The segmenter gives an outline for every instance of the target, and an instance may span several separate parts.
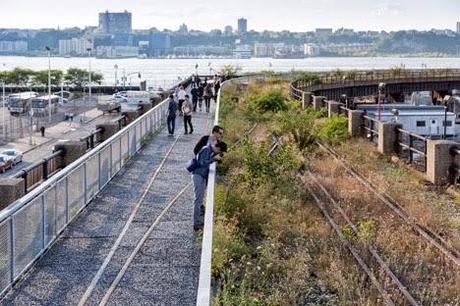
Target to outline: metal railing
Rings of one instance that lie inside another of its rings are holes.
[[[396,152],[398,156],[405,159],[414,166],[414,168],[422,172],[426,172],[427,138],[409,131],[399,128],[397,130],[397,135]]]
[[[0,212],[0,296],[5,294],[12,286],[44,253],[60,234],[78,215],[121,169],[141,148],[143,139],[151,133],[159,130],[166,121],[167,100],[164,101],[132,122],[132,123],[74,162],[60,171],[23,197],[13,203],[8,207]],[[53,167],[48,160],[48,171],[52,171]]]
[[[368,139],[372,142],[377,143],[378,141],[379,134],[378,125],[379,121],[375,118],[364,115],[363,118],[363,130],[365,131],[365,135],[367,139]]]
[[[460,80],[460,69],[424,69],[420,70],[390,69],[384,70],[355,71],[351,74],[345,70],[341,75],[335,72],[321,72],[317,73],[318,78],[310,81],[306,80],[296,80],[291,83],[291,95],[301,99],[301,93],[325,89],[341,88],[368,85],[375,84],[379,82],[392,83],[398,83],[407,82],[409,83],[420,82],[439,81]]]
[[[24,193],[26,194],[35,188],[39,186],[39,184],[45,181],[59,170],[62,169],[62,159],[63,151],[59,150],[50,155],[22,170],[13,176],[13,178],[24,178]]]

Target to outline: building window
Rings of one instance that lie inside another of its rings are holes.
[[[425,127],[426,126],[426,122],[424,121],[416,121],[416,126],[419,127]]]
[[[446,126],[451,127],[452,125],[452,121],[447,121],[447,125],[445,120],[444,122],[443,120],[443,126]]]

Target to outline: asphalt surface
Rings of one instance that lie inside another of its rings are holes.
[[[1,301],[0,305],[76,305],[79,301],[123,228],[132,210],[167,151],[171,148],[175,138],[169,137],[165,128],[156,137],[133,158],[132,162],[121,171],[64,232],[56,243],[25,278]],[[200,258],[199,237],[193,230],[193,188],[189,188],[171,208],[161,220],[133,262],[109,301],[109,305],[195,305],[198,282]],[[190,175],[184,168],[186,163],[193,155],[193,147],[202,135],[209,133],[213,123],[213,115],[204,113],[193,114],[194,135],[183,135],[182,117],[177,117],[176,128],[176,137],[180,137],[155,182],[152,186],[127,233],[90,298],[87,305],[96,305],[102,297],[138,241],[167,204],[191,181]]]

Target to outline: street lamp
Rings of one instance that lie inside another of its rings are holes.
[[[51,60],[50,62],[51,54],[51,48],[47,46],[44,48],[47,50],[48,56],[48,96],[48,107],[49,123],[51,123],[51,83]]]
[[[117,74],[118,66],[117,64],[114,65],[115,73],[115,89],[117,88],[118,82]]]
[[[91,102],[91,94],[92,96],[91,87],[92,81],[91,77],[92,79],[91,72],[91,54],[92,48],[87,48],[89,59],[89,92],[88,90],[89,95],[89,99]]]
[[[380,83],[378,86],[378,121],[382,120],[381,119],[381,102],[382,93],[384,92],[386,85],[385,83]]]

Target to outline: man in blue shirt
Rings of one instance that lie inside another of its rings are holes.
[[[193,171],[192,180],[193,180],[195,197],[194,202],[194,230],[199,230],[203,228],[203,224],[200,217],[200,211],[203,200],[207,182],[209,171],[209,167],[213,162],[222,160],[222,153],[226,151],[226,144],[222,142],[217,142],[217,143],[203,147],[197,155],[198,167]]]
[[[177,103],[174,99],[174,96],[170,94],[168,102],[167,119],[167,123],[169,135],[172,136],[174,135],[175,125],[176,116],[178,107]]]

